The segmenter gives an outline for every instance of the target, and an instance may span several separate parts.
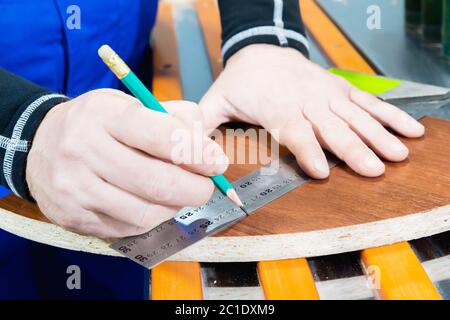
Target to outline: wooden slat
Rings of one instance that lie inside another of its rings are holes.
[[[222,70],[223,61],[221,55],[221,27],[218,3],[214,0],[196,0],[196,7],[200,24],[202,28],[208,54],[214,78],[217,78]]]
[[[158,15],[156,25],[152,37],[152,44],[154,52],[154,61],[153,65],[154,69],[153,88],[154,94],[157,99],[161,101],[174,100],[178,100],[183,98],[180,76],[179,63],[175,27],[173,19],[173,12],[171,3],[164,2],[159,4]]]
[[[263,288],[266,299],[271,300],[319,300],[319,295],[315,283],[306,259],[293,259],[291,260],[258,262],[258,272],[261,284]]]
[[[320,299],[310,270],[306,259],[301,258],[292,260],[278,261],[268,261],[258,262],[257,266],[260,279],[266,299],[273,300],[285,299],[288,300],[307,300]],[[218,5],[216,0],[197,0],[196,7],[199,19],[206,45],[213,73],[213,77],[217,78],[222,70],[222,59],[220,50],[221,42],[221,28],[219,10]]]
[[[362,252],[362,261],[366,269],[379,272],[380,279],[373,279],[380,282],[377,290],[381,298],[386,299],[440,299],[440,296],[417,258],[408,243],[400,243],[398,244],[371,249],[367,249]],[[367,63],[363,57],[324,12],[314,0],[299,0],[305,24],[330,60],[339,68],[372,74],[376,74],[375,70]]]
[[[172,7],[170,3],[161,3],[159,8],[157,22],[153,36],[153,45],[155,57],[154,62],[154,69],[153,90],[156,98],[162,101],[182,99],[182,95],[176,39]],[[196,262],[165,262],[152,269],[151,295],[154,300],[175,300],[202,299],[202,290],[200,264]]]
[[[153,300],[200,300],[203,298],[201,282],[200,264],[196,262],[165,262],[152,269],[152,285],[151,296]]]
[[[379,296],[384,299],[395,300],[403,299],[414,300],[431,300],[442,299],[437,290],[433,285],[418,259],[413,252],[409,244],[405,242],[397,244],[378,248],[367,249],[362,252],[362,260],[365,268],[371,270],[370,274],[373,277],[371,283],[376,286],[373,289],[377,291]]]
[[[343,65],[349,70],[370,73],[374,73],[373,69],[342,33],[323,11],[316,2],[315,0],[303,0],[299,1],[304,22],[310,32],[324,52],[328,57],[332,63],[339,67]]]

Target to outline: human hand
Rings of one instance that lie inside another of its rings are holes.
[[[390,161],[401,161],[407,158],[409,151],[405,145],[384,127],[388,127],[407,137],[421,137],[424,133],[424,127],[403,111],[368,94],[354,87],[342,78],[334,75],[308,60],[296,50],[263,44],[257,44],[245,47],[232,56],[228,61],[224,70],[200,103],[205,118],[206,126],[210,129],[229,121],[242,121],[262,126],[272,132],[277,129],[279,142],[285,145],[295,156],[301,168],[314,178],[322,179],[329,175],[329,169],[322,148],[329,150],[345,162],[356,172],[364,176],[375,177],[384,173],[385,166],[378,156]]]
[[[223,173],[227,167],[227,159],[222,150],[217,144],[193,128],[194,122],[204,120],[197,105],[188,102],[176,101],[163,104],[170,114],[159,113],[142,107],[139,101],[119,91],[107,89],[93,91],[55,107],[45,117],[38,130],[28,157],[26,173],[28,185],[42,212],[53,222],[67,229],[78,233],[103,237],[122,237],[144,233],[174,215],[181,207],[201,205],[208,201],[214,189],[213,183],[206,177]],[[198,138],[201,144],[202,158],[196,162],[182,162],[172,151],[175,143],[172,137],[174,132],[181,133],[188,142]]]

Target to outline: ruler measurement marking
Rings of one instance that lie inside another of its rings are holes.
[[[184,208],[172,219],[165,222],[144,234],[122,239],[110,246],[112,248],[138,263],[148,268],[155,266],[174,254],[202,239],[225,229],[245,218],[246,214],[238,207],[229,201],[220,192],[216,192],[206,204],[195,208]],[[304,174],[298,166],[293,154],[272,163],[272,167],[278,165],[278,171],[272,175],[262,175],[263,168],[258,169],[233,183],[234,187],[238,190],[246,209],[249,214],[273,201],[311,179]],[[329,162],[330,167],[336,166],[336,161],[334,157]]]

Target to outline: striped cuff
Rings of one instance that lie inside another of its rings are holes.
[[[58,104],[68,100],[64,95],[56,94],[41,94],[30,99],[19,109],[10,123],[9,127],[5,131],[4,135],[0,136],[0,158],[3,176],[1,180],[17,195],[28,200],[33,200],[29,192],[26,180],[26,162],[28,153],[35,134],[41,122],[49,110]]]
[[[308,56],[309,47],[301,17],[298,0],[219,0],[222,24],[222,55],[225,63],[232,55],[245,46],[258,43],[264,43],[287,47],[295,48],[306,56]]]

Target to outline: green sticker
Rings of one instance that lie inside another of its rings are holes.
[[[330,68],[329,71],[334,74],[342,77],[349,81],[353,85],[362,90],[373,94],[378,95],[388,91],[400,85],[401,81],[361,73],[343,70],[342,69]]]

